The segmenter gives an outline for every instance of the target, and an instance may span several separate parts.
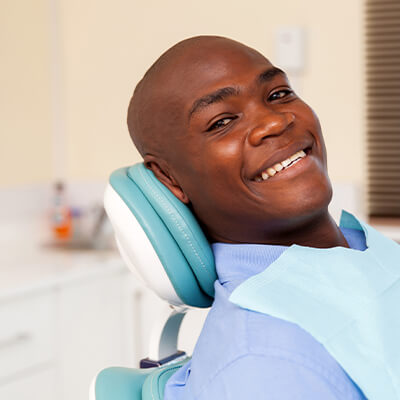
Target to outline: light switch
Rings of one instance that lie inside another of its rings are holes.
[[[300,72],[304,69],[305,51],[305,33],[304,28],[294,26],[282,27],[277,28],[276,39],[276,59],[277,65],[286,71],[291,72]]]

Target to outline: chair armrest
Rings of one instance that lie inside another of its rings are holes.
[[[154,368],[144,369],[140,369],[117,367],[112,367],[102,370],[96,377],[91,388],[91,400],[142,400],[142,386],[147,377],[154,371]]]

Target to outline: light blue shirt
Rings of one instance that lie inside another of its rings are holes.
[[[274,317],[240,308],[229,301],[229,296],[236,287],[250,277],[263,271],[286,250],[287,246],[257,245],[236,245],[216,243],[213,247],[218,277],[215,286],[215,300],[209,313],[190,361],[174,374],[166,384],[164,400],[241,400],[245,399],[288,400],[360,400],[365,398],[361,391],[337,362],[317,340],[297,325]],[[366,248],[364,233],[357,230],[341,228],[350,247],[361,251]]]

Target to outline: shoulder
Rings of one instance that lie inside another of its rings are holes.
[[[215,399],[219,398],[236,400],[245,398],[264,399],[266,394],[281,400],[292,399],[356,400],[363,399],[358,389],[336,361],[331,357],[324,347],[309,334],[297,325],[271,316],[242,309],[228,301],[229,293],[225,293],[223,287],[219,286],[216,290],[216,299],[209,313],[189,364],[168,381],[166,399]]]
[[[194,397],[197,400],[222,398],[233,400],[247,398],[257,399],[272,398],[278,398],[282,400],[306,399],[311,400],[359,400],[364,399],[361,393],[355,385],[348,384],[337,377],[332,375],[327,371],[322,371],[309,365],[299,364],[297,360],[277,354],[246,354],[230,362],[218,371],[199,391]]]
[[[355,386],[339,365],[319,342],[297,325],[271,316],[246,310],[238,307],[229,301],[229,293],[225,293],[223,287],[219,286],[216,290],[216,299],[207,319],[194,351],[187,384],[196,393],[207,393],[211,390],[220,390],[228,384],[235,388],[236,381],[247,381],[246,387],[251,387],[253,391],[264,390],[267,383],[279,392],[285,383],[290,382],[298,390],[307,390],[311,387],[321,395],[322,388],[333,392],[354,391]],[[358,399],[358,397],[345,397],[340,398]]]
[[[198,341],[197,350],[201,351],[207,349],[207,354],[219,354],[224,360],[234,359],[243,354],[271,354],[275,352],[282,354],[287,354],[294,358],[297,354],[299,359],[308,358],[315,363],[321,363],[336,369],[339,365],[330,355],[322,344],[321,344],[309,333],[296,324],[273,316],[244,309],[237,306],[229,301],[229,294],[221,285],[216,285],[216,292],[215,301],[210,311]]]
[[[247,354],[256,354],[273,356],[277,354],[288,357],[294,361],[305,364],[320,365],[326,369],[339,370],[343,372],[338,364],[327,351],[313,336],[296,324],[269,315],[247,310],[239,307],[229,301],[229,293],[224,291],[224,287],[216,284],[216,292],[215,301],[208,315],[196,345],[193,355],[193,364],[198,369],[202,365],[209,365],[208,371],[217,370],[224,364]]]

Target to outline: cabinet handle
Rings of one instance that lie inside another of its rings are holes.
[[[32,340],[32,336],[30,333],[26,332],[20,332],[11,337],[1,340],[0,341],[0,351],[10,347],[21,345]]]

